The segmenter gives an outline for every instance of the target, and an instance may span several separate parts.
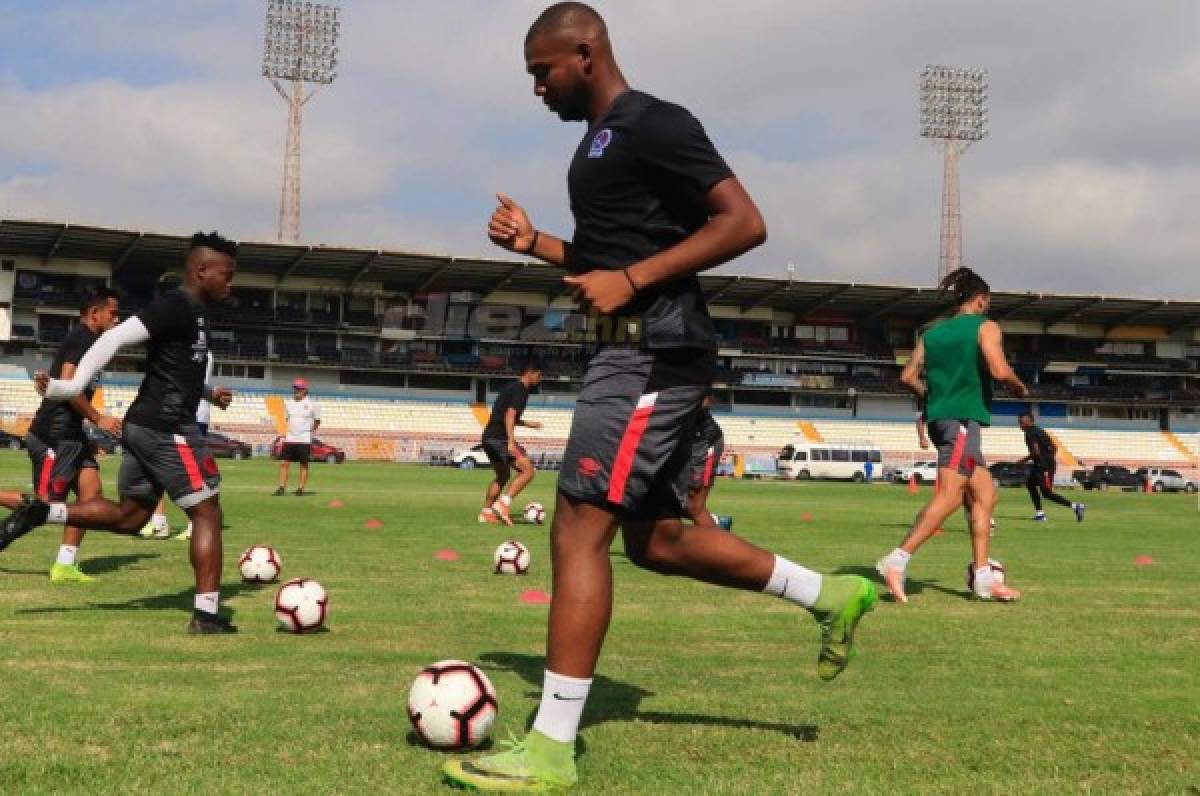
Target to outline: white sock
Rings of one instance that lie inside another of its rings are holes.
[[[65,503],[50,503],[47,518],[47,523],[65,524],[68,522],[67,507]]]
[[[896,548],[883,559],[883,564],[888,567],[898,569],[903,575],[906,571],[906,567],[912,555],[900,548]]]
[[[512,501],[512,497],[506,494],[501,494],[499,499],[506,507],[511,506]]]
[[[57,556],[56,563],[65,566],[71,566],[75,564],[78,550],[77,546],[62,544],[60,547]]]
[[[540,705],[532,728],[555,741],[566,743],[575,742],[582,714],[592,682],[592,678],[584,679],[563,676],[547,670],[544,673],[544,682]]]
[[[975,570],[974,581],[974,590],[977,596],[984,598],[990,598],[992,593],[992,589],[994,582],[994,573],[990,565]]]
[[[153,529],[160,530],[168,527],[167,515],[163,514],[154,513],[151,520]]]
[[[209,593],[196,593],[194,603],[195,610],[201,611],[211,614],[217,614],[219,606],[219,592],[211,592]]]
[[[808,608],[813,608],[821,589],[822,576],[818,573],[803,567],[776,554],[774,570],[763,592],[780,597]]]

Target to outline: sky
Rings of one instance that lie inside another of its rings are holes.
[[[1200,4],[1190,0],[1006,0],[611,0],[595,4],[607,20],[621,66],[632,86],[688,107],[699,119],[766,216],[770,240],[722,271],[784,277],[791,262],[797,278],[928,285],[936,278],[942,172],[940,154],[918,135],[917,75],[928,62],[989,70],[990,135],[964,155],[961,170],[964,260],[1002,290],[1200,298],[1200,63]],[[265,3],[258,0],[0,0],[0,215],[178,233],[215,228],[240,240],[275,240],[287,109],[260,73]],[[302,238],[305,243],[503,257],[483,233],[498,190],[524,205],[537,226],[568,238],[573,227],[566,199],[565,168],[585,128],[560,122],[535,97],[521,57],[524,32],[546,3],[520,0],[344,0],[338,80],[308,103],[305,115]]]

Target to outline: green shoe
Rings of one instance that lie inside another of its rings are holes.
[[[823,577],[821,591],[812,612],[822,630],[822,641],[817,664],[817,672],[820,679],[830,681],[837,677],[847,666],[854,656],[853,637],[857,625],[864,615],[872,609],[878,598],[874,584],[863,577],[850,575],[838,576],[827,575]]]
[[[455,787],[490,792],[544,792],[567,788],[575,784],[577,779],[574,757],[574,744],[555,741],[532,729],[524,740],[504,742],[509,748],[502,752],[472,760],[451,760],[443,765],[442,772],[447,783]]]
[[[56,563],[51,567],[50,574],[50,579],[52,583],[60,584],[63,583],[91,583],[95,578],[86,574],[76,565],[67,565]]]
[[[151,519],[143,528],[138,531],[138,536],[142,538],[152,538],[155,532],[154,522]]]

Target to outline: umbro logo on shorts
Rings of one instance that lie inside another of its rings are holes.
[[[577,464],[577,471],[580,476],[587,478],[593,478],[599,474],[601,467],[598,461],[589,457],[580,458]]]

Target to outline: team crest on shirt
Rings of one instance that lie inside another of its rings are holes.
[[[588,154],[588,158],[594,159],[602,157],[606,149],[612,141],[613,135],[611,129],[605,128],[597,133],[593,139]]]

